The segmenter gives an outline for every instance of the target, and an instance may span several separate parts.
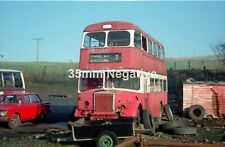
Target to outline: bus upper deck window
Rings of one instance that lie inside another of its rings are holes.
[[[109,32],[108,35],[108,41],[107,45],[110,46],[129,46],[130,42],[130,35],[128,31],[111,31],[113,32]]]
[[[165,59],[165,51],[163,47],[162,50],[162,59]]]
[[[155,46],[157,46],[154,42],[153,44],[153,55],[156,56],[157,56],[157,47]]]
[[[84,45],[82,45],[86,48],[90,48],[101,47],[105,46],[105,32],[96,32],[92,33],[87,33],[84,38]]]
[[[1,87],[5,86],[3,84],[3,78],[1,72],[0,75],[0,87]]]
[[[162,50],[161,47],[159,47],[158,50],[158,56],[161,60],[162,56],[161,54]]]
[[[15,73],[14,76],[15,83],[15,87],[20,88],[24,87],[23,86],[22,77],[21,79],[20,73]]]
[[[147,52],[147,42],[146,38],[142,35],[142,45],[143,49]]]
[[[153,54],[152,42],[148,40],[148,52],[149,54]]]
[[[141,45],[141,34],[136,32],[134,34],[134,46],[138,48],[139,48],[143,47]]]
[[[160,57],[160,49],[158,45],[156,45],[156,52],[157,50],[156,55],[159,59]]]
[[[10,73],[3,73],[4,81],[4,86],[7,87],[14,87],[13,75]]]

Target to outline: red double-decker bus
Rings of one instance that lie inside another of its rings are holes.
[[[154,129],[154,118],[160,119],[164,109],[167,104],[167,75],[165,59],[165,54],[163,45],[142,30],[138,27],[128,22],[111,21],[93,24],[88,26],[84,29],[83,33],[82,48],[81,46],[79,69],[76,73],[79,78],[78,87],[78,103],[75,112],[75,117],[94,120],[103,119],[109,119],[132,118],[136,119],[138,123],[143,123],[146,129]]]

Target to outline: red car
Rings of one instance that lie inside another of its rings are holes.
[[[21,122],[27,121],[35,119],[43,120],[46,116],[49,111],[50,103],[48,102],[42,102],[41,98],[36,94],[32,93],[21,93],[17,94],[6,94],[0,95],[0,122],[8,122],[9,129],[10,128],[14,129],[20,126]]]

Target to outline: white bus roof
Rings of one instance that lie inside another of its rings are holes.
[[[0,69],[0,72],[22,72],[18,70],[6,69]]]

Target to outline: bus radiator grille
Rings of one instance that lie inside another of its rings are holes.
[[[100,94],[95,94],[95,112],[113,112],[114,109],[113,94],[109,93],[108,95],[108,93],[106,94],[98,93]]]

